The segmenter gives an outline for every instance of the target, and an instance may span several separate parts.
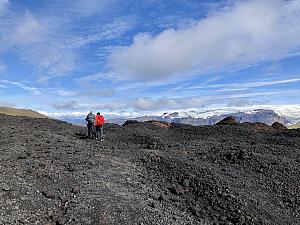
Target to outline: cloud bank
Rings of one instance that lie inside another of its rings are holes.
[[[109,59],[110,64],[114,69],[120,73],[122,78],[131,78],[141,80],[154,80],[166,78],[173,75],[178,75],[193,72],[202,72],[210,70],[215,70],[230,66],[234,66],[245,65],[255,63],[265,60],[277,60],[296,50],[300,47],[300,1],[268,0],[254,0],[250,1],[238,1],[232,6],[213,13],[201,20],[194,26],[178,30],[172,29],[168,29],[155,36],[148,33],[142,33],[135,36],[132,45],[125,47],[119,48],[112,53]]]

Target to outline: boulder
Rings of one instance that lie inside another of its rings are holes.
[[[289,129],[282,124],[277,122],[276,122],[272,124],[272,127],[277,130],[287,130]]]
[[[237,123],[234,117],[230,116],[228,117],[227,117],[219,122],[215,124],[218,125],[233,125],[237,124]]]
[[[125,126],[132,124],[137,124],[140,122],[136,120],[128,120],[122,125]]]
[[[153,121],[147,121],[147,123],[151,123],[150,124],[164,128],[169,128],[173,125],[171,123],[162,121],[157,121],[151,120]]]

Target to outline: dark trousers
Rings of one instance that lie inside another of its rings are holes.
[[[103,137],[103,126],[96,126],[96,137],[97,139],[101,139],[102,141]]]
[[[93,124],[92,123],[88,123],[87,125],[88,131],[88,137],[93,138]]]

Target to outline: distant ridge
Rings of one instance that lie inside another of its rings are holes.
[[[48,118],[48,117],[35,111],[28,109],[21,109],[6,107],[0,107],[0,114],[2,114],[14,116],[24,116],[32,118]]]
[[[251,122],[249,123],[261,122],[266,124],[270,126],[276,122],[280,123],[284,125],[288,125],[289,121],[285,117],[281,116],[272,110],[257,109],[249,112],[235,112],[231,113],[217,114],[210,116],[205,117],[201,117],[201,113],[199,114],[200,116],[198,117],[197,113],[192,111],[185,113],[178,112],[170,113],[165,113],[160,116],[144,116],[133,119],[135,120],[142,121],[153,120],[174,123],[188,124],[198,126],[209,125],[213,125],[219,122],[228,117],[232,117],[237,123]]]

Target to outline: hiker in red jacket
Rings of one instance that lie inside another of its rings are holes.
[[[105,120],[103,116],[99,114],[101,113],[99,112],[98,112],[95,118],[95,122],[96,134],[96,140],[104,141],[103,140],[103,126],[105,122]]]

